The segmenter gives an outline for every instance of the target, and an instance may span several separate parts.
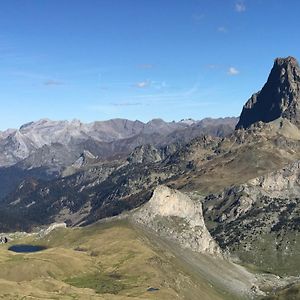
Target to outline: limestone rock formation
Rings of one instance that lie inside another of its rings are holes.
[[[202,211],[202,205],[200,201],[194,201],[186,195],[176,190],[171,189],[165,186],[158,186],[155,190],[151,199],[143,206],[133,213],[133,221],[153,230],[161,236],[178,243],[185,248],[189,248],[196,252],[219,255],[221,252],[219,247],[208,231],[204,222]]]

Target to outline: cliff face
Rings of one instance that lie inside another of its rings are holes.
[[[191,199],[186,195],[176,190],[171,189],[165,186],[158,186],[155,190],[151,199],[134,213],[132,218],[136,222],[154,231],[161,236],[176,242],[182,246],[182,247],[191,249],[197,252],[211,254],[220,255],[221,251],[218,245],[213,239],[208,231],[204,222],[202,210],[202,205],[200,201],[195,201]]]
[[[253,124],[259,121],[265,122],[269,122],[281,117],[289,119],[293,124],[300,125],[300,109],[299,105],[300,101],[300,69],[297,60],[291,56],[286,58],[277,58],[271,71],[267,81],[261,91],[255,94],[248,100],[244,106],[238,123],[236,127],[237,129],[250,127]]]

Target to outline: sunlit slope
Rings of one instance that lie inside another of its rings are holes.
[[[48,249],[40,252],[28,254],[17,254],[7,251],[7,246],[0,246],[0,299],[163,299],[226,299],[222,293],[214,289],[205,279],[200,280],[183,268],[181,263],[168,251],[153,245],[148,239],[125,222],[118,221],[112,223],[95,225],[84,228],[58,229],[45,237],[29,236],[13,243],[27,243],[45,245]],[[154,287],[154,291],[147,290]]]

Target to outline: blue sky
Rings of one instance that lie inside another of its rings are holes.
[[[300,1],[294,0],[140,0],[5,0],[0,2],[0,130],[19,126],[24,123],[46,117],[55,120],[76,118],[86,122],[114,118],[138,119],[145,121],[159,117],[169,121],[192,117],[198,119],[205,117],[238,116],[243,104],[253,92],[259,90],[265,81],[275,57],[292,55],[300,59],[299,24]]]

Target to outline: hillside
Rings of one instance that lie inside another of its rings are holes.
[[[14,243],[31,243],[45,246],[49,249],[40,252],[28,254],[16,254],[5,249],[10,245],[0,246],[0,261],[1,265],[0,276],[0,297],[7,299],[16,299],[24,297],[29,297],[35,299],[130,299],[184,299],[195,300],[200,298],[206,300],[236,299],[234,295],[221,288],[212,287],[210,280],[197,273],[176,254],[162,246],[152,238],[147,236],[124,221],[115,221],[89,227],[73,229],[57,229],[45,237],[34,235],[15,240]]]
[[[64,222],[70,227],[83,232],[95,224],[120,220],[141,234],[133,238],[139,240],[143,236],[158,244],[161,251],[171,251],[194,274],[201,275],[189,294],[180,294],[179,299],[195,299],[204,278],[213,284],[216,296],[226,300],[226,295],[257,298],[266,296],[275,298],[293,292],[298,293],[299,273],[299,187],[300,133],[297,108],[300,100],[300,90],[299,65],[293,57],[276,59],[265,86],[245,104],[235,130],[228,134],[224,127],[233,125],[234,119],[224,119],[217,121],[207,119],[197,122],[186,120],[166,125],[162,120],[154,120],[142,128],[143,133],[111,142],[110,157],[101,156],[95,149],[102,151],[98,143],[89,139],[81,144],[86,146],[78,156],[68,164],[62,163],[56,178],[27,178],[3,198],[0,204],[0,227],[1,231],[31,230],[49,225],[54,222]],[[40,166],[48,165],[42,157],[57,157],[57,163],[71,144],[44,146],[16,165],[23,170],[38,170],[29,168],[38,161]],[[87,277],[67,280],[82,288],[86,287]],[[174,291],[178,292],[172,283],[168,283],[170,295],[175,296]],[[220,279],[216,265],[227,273]],[[174,129],[177,125],[185,128]],[[185,291],[185,287],[181,287],[179,291]],[[117,294],[123,296],[121,289]],[[222,129],[219,133],[215,126]]]

